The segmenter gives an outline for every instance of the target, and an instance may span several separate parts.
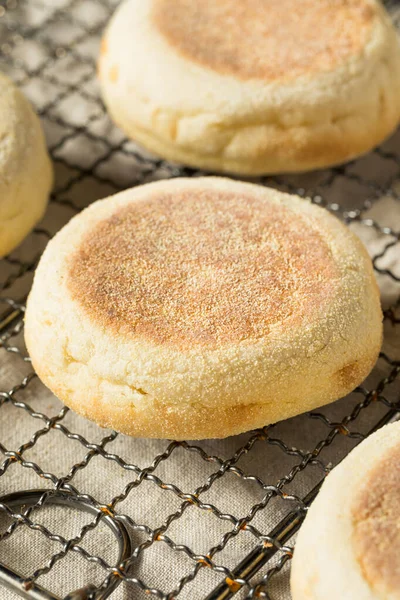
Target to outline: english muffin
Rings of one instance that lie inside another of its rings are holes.
[[[361,443],[329,475],[312,506],[300,531],[294,553],[291,582],[293,600],[398,600],[400,596],[400,422],[384,427]]]
[[[97,423],[136,436],[186,438],[224,437],[283,419],[332,401],[352,390],[370,372],[380,349],[382,330],[380,302],[370,260],[359,239],[327,211],[297,197],[252,184],[217,178],[180,179],[159,181],[131,189],[94,204],[73,219],[49,243],[41,259],[27,305],[25,338],[34,366],[41,379],[66,404]]]
[[[400,48],[396,33],[381,2],[375,0],[175,0],[127,0],[117,10],[104,35],[99,62],[99,75],[103,98],[112,118],[130,137],[161,157],[199,168],[243,174],[255,174],[303,171],[341,163],[368,151],[387,137],[398,125],[400,113]]]
[[[9,78],[0,73],[0,257],[9,253],[20,243],[44,214],[53,177],[51,163],[46,149],[44,137],[39,119],[28,101],[12,82]]]

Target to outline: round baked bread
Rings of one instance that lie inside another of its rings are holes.
[[[49,243],[37,269],[26,312],[26,341],[35,369],[42,380],[61,399],[79,413],[101,424],[135,436],[186,438],[224,437],[283,419],[331,401],[349,392],[366,377],[376,360],[381,343],[382,329],[379,295],[370,260],[359,239],[327,211],[297,197],[252,184],[217,178],[163,180],[131,189],[94,204],[69,222]]]
[[[44,137],[39,120],[28,101],[9,79],[0,73],[0,257],[9,253],[17,246],[41,218],[45,211],[52,182],[52,168],[46,149]]]
[[[327,477],[300,530],[295,549],[291,577],[292,600],[388,600],[399,600],[400,593],[400,422],[382,428],[361,443]]]
[[[162,157],[196,167],[218,171],[255,174],[309,170],[343,162],[369,150],[379,143],[397,127],[400,115],[400,48],[396,33],[380,1],[371,0],[175,0],[128,0],[117,9],[104,35],[99,62],[99,74],[103,98],[114,121],[132,138]]]

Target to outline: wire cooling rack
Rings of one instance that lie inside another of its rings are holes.
[[[216,600],[232,598],[290,599],[288,579],[294,535],[327,472],[372,430],[397,417],[399,406],[400,345],[398,340],[400,267],[399,252],[400,218],[400,137],[399,133],[370,155],[341,167],[299,176],[263,178],[260,183],[306,195],[335,213],[361,236],[371,252],[384,303],[385,343],[378,364],[366,382],[346,398],[320,410],[225,441],[183,442],[130,439],[90,424],[68,410],[36,379],[23,343],[24,303],[37,261],[48,239],[74,214],[94,200],[130,186],[163,177],[196,176],[200,172],[170,164],[149,155],[124,138],[107,117],[96,87],[96,59],[100,35],[117,3],[112,0],[12,0],[0,3],[0,64],[34,103],[43,123],[56,172],[56,182],[46,217],[15,253],[0,261],[0,570],[0,600],[21,596],[35,600],[129,598]]]

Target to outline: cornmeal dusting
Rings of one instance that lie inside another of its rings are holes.
[[[356,556],[365,578],[379,598],[399,597],[395,593],[400,591],[400,444],[388,452],[371,471],[352,506],[353,526],[353,542]]]
[[[365,0],[173,0],[153,0],[153,22],[160,33],[183,55],[193,61],[213,70],[245,79],[258,78],[266,80],[288,79],[311,73],[331,70],[362,50],[368,38],[374,16],[374,8]]]
[[[68,286],[73,298],[83,306],[87,314],[107,328],[114,328],[119,334],[138,336],[157,343],[174,345],[182,349],[200,346],[215,348],[225,344],[253,341],[269,334],[273,326],[290,327],[310,322],[319,308],[331,302],[339,276],[328,245],[307,219],[291,209],[256,196],[199,188],[199,189],[151,195],[145,200],[130,203],[96,225],[86,234],[80,247],[70,259],[68,274]]]

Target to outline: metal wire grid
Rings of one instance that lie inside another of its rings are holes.
[[[80,420],[64,406],[49,417],[39,403],[44,392],[31,368],[22,340],[24,302],[35,266],[45,243],[63,223],[92,200],[151,179],[184,175],[196,176],[200,172],[166,163],[139,150],[110,124],[95,88],[95,59],[99,36],[118,2],[112,0],[0,1],[0,56],[2,70],[8,72],[36,105],[48,137],[57,177],[49,209],[51,219],[45,219],[18,251],[1,261],[0,302],[0,364],[8,364],[6,383],[0,378],[0,412],[13,408],[17,419],[29,424],[26,443],[19,436],[12,447],[3,442],[7,432],[0,430],[1,475],[3,479],[17,466],[33,474],[34,487],[44,488],[28,494],[18,483],[16,493],[0,498],[0,514],[6,517],[6,524],[0,531],[0,548],[20,530],[39,533],[42,539],[58,545],[58,551],[18,578],[15,564],[0,564],[0,581],[29,598],[61,598],[53,591],[48,593],[40,584],[44,576],[50,574],[72,554],[77,553],[87,565],[96,563],[103,575],[95,585],[90,580],[75,596],[72,589],[61,589],[61,595],[70,598],[106,598],[124,580],[127,598],[142,598],[142,593],[169,600],[177,597],[216,600],[238,595],[242,598],[274,598],[281,593],[278,579],[292,557],[292,548],[286,544],[299,525],[324,476],[349,450],[373,429],[396,417],[400,401],[398,379],[400,364],[396,359],[399,345],[391,343],[391,353],[383,352],[372,377],[332,411],[330,407],[223,443],[158,442],[157,450],[150,445],[145,467],[113,451],[122,436],[93,427],[91,439],[79,433]],[[399,202],[400,156],[400,135],[365,159],[309,176],[261,179],[261,183],[311,196],[314,202],[328,207],[351,225],[372,233],[379,242],[373,257],[376,273],[391,286],[391,302],[384,312],[386,326],[396,334],[400,319],[399,275],[396,262],[400,232],[372,218],[374,204],[384,197]],[[201,513],[211,514],[227,528],[217,541],[202,553],[179,541],[179,526],[189,513],[189,527],[194,527]],[[58,534],[43,524],[40,517],[46,507],[56,502],[89,512],[91,517],[72,538]],[[142,507],[137,505],[125,512],[122,505],[147,483],[150,498],[158,491],[162,502],[171,495],[177,502],[175,510],[168,510],[161,522],[151,526],[141,521]],[[91,476],[90,464],[98,460],[115,466],[128,477],[106,503],[87,491]],[[120,555],[110,562],[105,559],[99,546],[89,551],[84,541],[105,522],[118,539]],[[188,559],[187,567],[167,591],[157,579],[162,568],[164,546],[175,556],[182,555]],[[57,455],[62,474],[56,474],[54,454],[48,467],[28,458],[38,445],[48,442],[55,431],[63,437]],[[189,472],[196,461],[208,469],[201,484],[179,485],[168,479],[168,467],[184,465]],[[141,576],[137,564],[151,550],[156,551],[155,578]],[[238,492],[229,476],[236,475],[243,490],[258,489],[258,498],[252,493],[250,507],[238,507]],[[63,455],[74,442],[85,451],[80,460],[68,461]],[[214,575],[211,587],[191,587],[206,571]],[[279,468],[279,476],[273,480],[268,464],[275,461]],[[246,536],[249,553],[243,555],[238,540]],[[341,203],[330,201],[331,194],[340,187]],[[306,442],[296,443],[296,431],[305,430]],[[267,471],[253,472],[253,465],[261,463]],[[77,115],[70,109],[71,103],[82,107]],[[236,510],[227,510],[224,496]],[[227,550],[231,552],[229,561],[222,560]]]

